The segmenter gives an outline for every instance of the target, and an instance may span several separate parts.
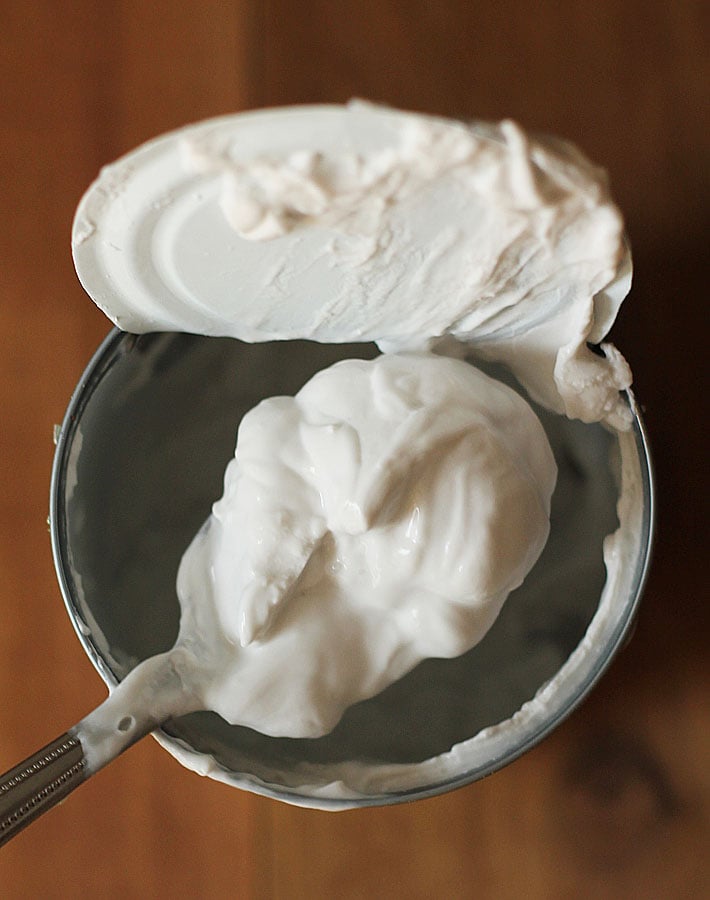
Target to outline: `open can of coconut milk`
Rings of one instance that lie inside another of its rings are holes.
[[[393,803],[431,796],[470,783],[510,763],[556,727],[585,697],[623,643],[636,612],[648,569],[653,527],[653,482],[646,435],[632,395],[626,396],[634,418],[627,433],[570,420],[535,407],[548,436],[559,470],[547,547],[522,586],[510,595],[496,623],[478,645],[457,659],[429,659],[375,697],[351,707],[333,732],[319,739],[274,738],[228,723],[209,710],[169,721],[154,737],[185,766],[235,786],[300,805],[332,809]],[[82,645],[110,689],[141,660],[171,648],[178,633],[179,607],[174,581],[183,552],[221,494],[224,468],[233,455],[239,419],[263,397],[295,393],[314,373],[340,359],[376,355],[374,345],[326,345],[294,340],[253,344],[175,333],[129,334],[113,330],[98,350],[76,388],[59,434],[51,484],[51,533],[56,569],[66,606]]]

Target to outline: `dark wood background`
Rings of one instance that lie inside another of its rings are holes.
[[[297,809],[229,789],[187,772],[148,739],[0,851],[0,898],[298,898],[315,897],[638,898],[710,897],[710,661],[708,657],[707,506],[703,504],[707,456],[707,279],[705,267],[708,153],[708,32],[701,2],[456,0],[177,1],[0,0],[0,772],[69,726],[101,700],[105,692],[68,624],[54,576],[46,523],[53,423],[60,422],[72,388],[108,326],[76,282],[68,246],[75,203],[100,166],[143,140],[190,121],[242,108],[361,97],[452,116],[517,119],[528,128],[568,136],[608,169],[635,248],[636,280],[613,336],[631,363],[655,448],[659,493],[659,523],[655,562],[635,637],[588,702],[540,747],[492,778],[456,793],[408,806],[333,815]]]

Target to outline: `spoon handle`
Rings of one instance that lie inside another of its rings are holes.
[[[38,751],[0,777],[0,847],[43,813],[60,802],[88,777],[83,747],[79,739],[68,731]]]

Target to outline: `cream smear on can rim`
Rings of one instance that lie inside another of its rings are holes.
[[[630,263],[620,216],[609,197],[604,176],[567,143],[531,140],[514,123],[476,127],[354,103],[347,107],[306,107],[225,117],[156,140],[103,171],[78,208],[73,239],[77,271],[88,292],[119,327],[136,332],[180,330],[249,340],[377,341],[386,353],[372,362],[347,360],[319,373],[293,398],[267,399],[241,421],[235,459],[226,470],[224,495],[184,556],[177,581],[183,619],[175,650],[139,665],[77,729],[91,766],[98,769],[131,734],[174,715],[206,707],[267,734],[314,737],[331,730],[347,707],[382,690],[426,657],[455,656],[475,645],[490,627],[507,596],[526,577],[546,542],[556,469],[545,433],[531,407],[517,393],[456,356],[506,364],[533,399],[553,412],[618,429],[623,464],[619,530],[606,542],[607,586],[587,637],[552,681],[513,718],[422,764],[371,769],[363,763],[344,763],[341,776],[311,794],[335,797],[404,789],[468,770],[479,749],[544,715],[548,699],[591,652],[635,539],[629,506],[637,479],[626,434],[633,415],[620,392],[631,383],[628,366],[615,348],[589,349],[604,337],[629,286]],[[206,767],[186,750],[189,766]]]

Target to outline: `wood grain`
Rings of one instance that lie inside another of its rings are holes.
[[[151,741],[145,741],[3,849],[0,855],[0,897],[5,898],[220,898],[404,897],[549,898],[701,897],[710,895],[710,729],[705,482],[707,398],[704,250],[707,238],[707,26],[700,3],[622,0],[599,3],[385,0],[355,4],[335,0],[172,3],[1,0],[0,19],[0,770],[4,770],[76,721],[104,696],[102,686],[71,632],[53,572],[46,522],[53,424],[61,420],[71,390],[109,324],[80,291],[68,252],[72,210],[100,166],[152,135],[200,118],[248,107],[364,97],[410,108],[464,117],[515,118],[530,128],[569,136],[608,169],[628,222],[636,259],[636,283],[613,335],[633,367],[655,448],[661,505],[656,559],[635,637],[587,703],[539,747],[496,776],[451,795],[406,806],[333,815],[297,809],[228,789],[184,771]]]

